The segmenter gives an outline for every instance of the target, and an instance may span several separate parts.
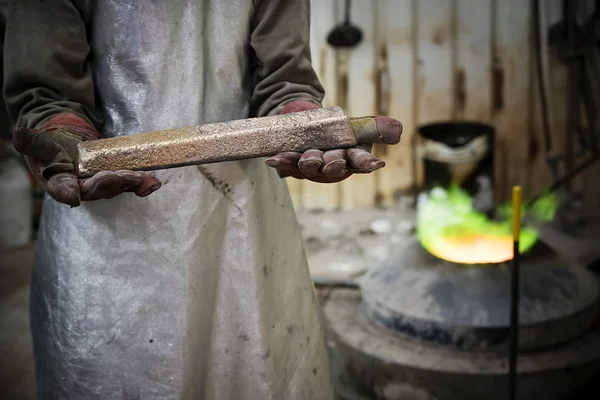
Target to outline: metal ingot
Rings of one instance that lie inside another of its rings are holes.
[[[283,152],[302,152],[312,149],[326,150],[353,147],[358,144],[357,135],[364,131],[365,119],[350,119],[340,107],[331,107],[273,116],[254,118],[135,134],[79,143],[78,149],[77,174],[81,177],[90,176],[101,171],[132,170],[154,170],[185,166],[271,156]],[[361,143],[379,143],[379,137],[365,137]],[[354,123],[358,128],[355,134]]]

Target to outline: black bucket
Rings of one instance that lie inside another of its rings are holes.
[[[424,180],[423,189],[428,192],[435,187],[447,188],[453,183],[457,183],[472,196],[474,208],[491,216],[495,208],[494,161],[494,144],[495,130],[493,126],[481,123],[457,122],[445,122],[425,125],[419,127],[418,132],[420,136],[420,157],[423,163],[424,173]]]

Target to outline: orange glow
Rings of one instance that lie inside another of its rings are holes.
[[[466,264],[475,264],[498,263],[505,262],[513,258],[513,241],[511,235],[501,236],[489,236],[483,234],[477,235],[451,237],[441,237],[435,241],[435,245],[427,251],[437,257],[452,262]]]

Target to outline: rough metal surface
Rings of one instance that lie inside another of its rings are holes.
[[[80,143],[77,170],[78,176],[88,176],[101,171],[130,170],[154,170],[189,165],[228,161],[269,156],[288,151],[305,151],[314,148],[324,150],[351,147],[357,144],[350,120],[340,107],[331,107],[295,113],[257,118],[252,118],[227,122],[144,133]]]
[[[392,393],[399,388],[410,388],[414,393],[413,398],[444,400],[507,399],[507,354],[502,351],[468,352],[430,345],[387,333],[375,327],[361,309],[361,297],[358,290],[334,290],[324,306],[325,319],[328,325],[329,345],[336,388],[344,399],[375,399],[398,400],[412,397],[397,397]],[[600,333],[592,331],[581,338],[566,345],[543,351],[521,354],[519,360],[518,399],[544,399],[549,400],[568,399],[575,389],[591,382],[600,370]],[[597,398],[574,396],[579,400]]]
[[[444,261],[430,255],[414,239],[405,246],[400,248],[387,261],[369,271],[360,283],[365,308],[374,322],[393,333],[405,335],[437,344],[465,349],[502,348],[507,347],[509,335],[510,263],[496,266],[465,266]],[[596,318],[600,293],[596,279],[592,273],[584,268],[568,263],[544,247],[524,255],[521,270],[520,305],[520,348],[528,350],[546,348],[578,338],[588,331]]]

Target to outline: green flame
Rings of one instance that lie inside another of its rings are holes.
[[[474,209],[471,196],[456,183],[447,189],[435,188],[428,193],[427,200],[419,202],[417,217],[417,235],[422,245],[430,251],[436,241],[442,238],[452,238],[484,234],[490,236],[512,236],[511,230],[512,218],[512,204],[508,203],[498,206],[496,220],[491,220],[484,214]],[[530,216],[539,221],[545,222],[553,219],[559,204],[558,197],[553,193],[546,193],[527,209],[523,204],[521,211],[522,216]],[[527,251],[537,242],[538,235],[535,229],[524,224],[521,230],[519,248],[521,254]]]

